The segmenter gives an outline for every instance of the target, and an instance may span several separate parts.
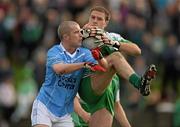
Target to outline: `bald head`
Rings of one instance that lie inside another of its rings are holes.
[[[79,25],[79,24],[73,21],[64,21],[59,25],[58,30],[58,34],[60,39],[63,40],[63,35],[68,34],[69,34],[71,30],[72,30],[74,26]]]

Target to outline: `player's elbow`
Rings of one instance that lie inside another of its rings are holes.
[[[135,44],[133,44],[133,50],[132,50],[134,55],[137,55],[135,56],[140,55],[141,55],[141,49]]]
[[[141,50],[137,45],[136,50],[136,55],[141,55]]]

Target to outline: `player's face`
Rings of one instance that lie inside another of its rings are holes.
[[[89,24],[94,25],[92,26],[97,26],[98,28],[103,29],[107,26],[107,21],[105,19],[105,13],[97,11],[92,11],[89,18]]]
[[[79,25],[75,25],[75,27],[74,25],[70,33],[69,34],[69,42],[72,47],[76,48],[81,46],[82,42],[82,35],[80,31],[81,30]]]

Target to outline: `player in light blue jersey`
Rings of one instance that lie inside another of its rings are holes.
[[[45,80],[36,99],[34,100],[31,116],[32,126],[37,127],[72,127],[74,126],[70,115],[73,111],[73,102],[74,98],[77,93],[81,79],[83,74],[84,68],[97,69],[95,65],[97,62],[92,56],[91,52],[87,49],[80,47],[82,42],[82,36],[79,25],[75,22],[71,21],[66,21],[61,23],[58,29],[58,33],[61,40],[60,44],[54,46],[49,50],[47,54],[46,69],[46,73]],[[100,60],[99,63],[103,66],[104,64],[104,60]],[[89,64],[93,62],[95,64]]]

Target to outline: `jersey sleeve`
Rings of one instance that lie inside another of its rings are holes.
[[[130,43],[130,41],[125,39],[120,35],[115,33],[108,33],[108,35],[113,41],[117,41],[123,43]]]
[[[47,56],[47,66],[53,66],[55,64],[60,63],[64,63],[62,56],[60,55],[61,54],[54,51],[48,51]]]
[[[84,51],[86,52],[85,53],[84,62],[91,62],[95,64],[99,63],[93,58],[93,57],[90,50],[88,49]]]

